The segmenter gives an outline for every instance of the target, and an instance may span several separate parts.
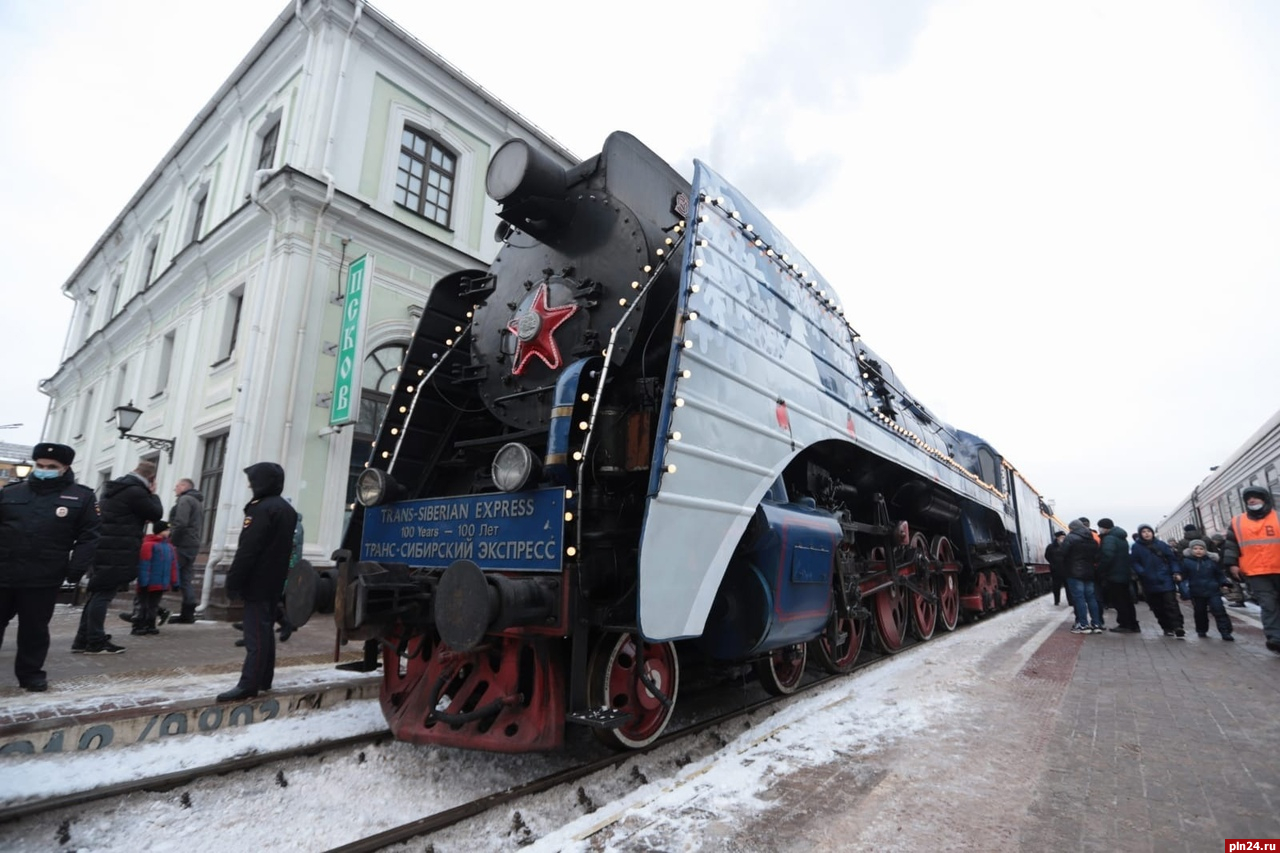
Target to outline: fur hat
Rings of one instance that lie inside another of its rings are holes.
[[[1109,518],[1103,518],[1098,521],[1098,529],[1106,529],[1108,530],[1114,528],[1114,522]]]
[[[1189,542],[1188,547],[1190,548],[1194,548],[1198,546],[1202,548],[1206,548],[1206,545],[1204,541],[1199,539],[1194,539]]]
[[[36,445],[32,450],[32,460],[51,459],[63,465],[69,466],[73,462],[75,455],[74,449],[67,445],[52,443],[42,443]]]
[[[1185,525],[1183,529],[1184,533],[1193,533],[1198,532],[1198,527],[1194,524]]]

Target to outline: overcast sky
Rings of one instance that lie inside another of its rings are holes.
[[[1158,520],[1280,407],[1280,67],[1280,4],[1260,0],[934,0],[685,3],[672,6],[582,2],[445,4],[384,0],[375,6],[581,157],[595,153],[613,128],[633,132],[688,176],[697,156],[744,190],[841,292],[848,317],[918,398],[944,418],[993,442],[1065,516],[1111,517],[1127,529]],[[193,4],[157,0],[0,2],[0,207],[9,325],[0,338],[0,424],[23,423],[0,433],[0,441],[39,441],[46,405],[35,384],[56,372],[72,306],[59,289],[190,121],[285,6],[265,0]]]

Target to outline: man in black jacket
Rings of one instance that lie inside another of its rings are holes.
[[[273,631],[277,604],[287,579],[297,518],[296,510],[282,496],[285,474],[281,465],[261,461],[244,469],[254,498],[245,507],[245,516],[234,558],[226,579],[227,593],[232,600],[244,599],[243,628],[246,653],[241,675],[236,687],[217,696],[217,701],[235,701],[254,697],[261,691],[271,689],[275,663],[275,636]]]
[[[119,588],[136,579],[146,523],[160,520],[163,516],[163,506],[158,496],[154,494],[155,463],[142,459],[132,472],[104,485],[100,507],[102,524],[101,535],[88,588],[89,594],[72,647],[72,653],[101,654],[120,654],[126,649],[111,643],[105,631],[104,621],[110,604]]]
[[[1103,577],[1105,599],[1116,612],[1118,625],[1110,629],[1114,632],[1136,634],[1140,633],[1131,587],[1134,573],[1131,563],[1129,541],[1125,530],[1116,526],[1110,518],[1103,518],[1097,523],[1101,534],[1101,543],[1098,556],[1100,573]]]
[[[43,668],[50,644],[49,623],[54,611],[57,595],[64,580],[77,583],[91,566],[99,539],[100,520],[93,490],[76,482],[70,465],[76,455],[70,446],[43,442],[33,449],[34,468],[29,478],[6,486],[0,493],[0,644],[8,624],[15,615],[18,619],[18,645],[14,668],[19,684],[28,691],[46,691],[48,678]]]
[[[177,553],[179,562],[179,576],[182,589],[182,605],[180,615],[170,621],[176,624],[190,624],[196,621],[195,614],[197,602],[194,586],[194,562],[200,547],[204,513],[203,496],[192,480],[184,478],[179,480],[175,487],[176,500],[170,512],[170,541]]]
[[[1060,591],[1066,589],[1066,603],[1070,607],[1072,603],[1063,561],[1062,544],[1066,537],[1066,532],[1060,530],[1055,532],[1053,542],[1046,547],[1045,554],[1046,561],[1049,562],[1055,607],[1060,604]]]
[[[1099,546],[1090,530],[1081,518],[1069,523],[1069,532],[1063,544],[1062,555],[1072,602],[1075,612],[1075,623],[1071,633],[1086,634],[1102,633],[1102,617],[1096,597],[1094,580],[1098,562]]]

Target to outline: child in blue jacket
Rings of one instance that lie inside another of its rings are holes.
[[[1232,588],[1221,566],[1209,557],[1204,541],[1197,539],[1190,542],[1182,563],[1182,577],[1187,581],[1191,600],[1193,604],[1195,628],[1198,636],[1205,639],[1208,635],[1208,614],[1213,613],[1219,631],[1224,641],[1233,642],[1232,623],[1225,610],[1220,592]]]
[[[177,586],[178,576],[178,564],[176,551],[169,542],[169,525],[161,519],[152,523],[153,533],[146,535],[141,548],[137,586],[139,602],[139,612],[132,634],[137,635],[159,634],[156,623],[160,603],[164,592]]]

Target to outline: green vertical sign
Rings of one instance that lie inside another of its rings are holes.
[[[351,262],[348,268],[346,290],[342,305],[342,315],[333,392],[330,413],[330,425],[355,423],[358,419],[362,360],[360,350],[364,331],[363,322],[366,314],[367,284],[372,274],[372,262],[367,254]]]

